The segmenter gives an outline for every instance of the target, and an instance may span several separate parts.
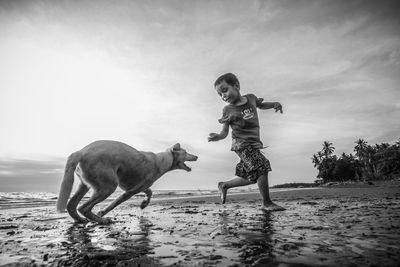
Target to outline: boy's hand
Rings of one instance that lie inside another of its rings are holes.
[[[218,141],[219,139],[219,134],[215,133],[210,133],[208,139],[209,143],[211,141]]]
[[[275,103],[273,108],[275,109],[275,113],[276,112],[280,111],[281,115],[283,113],[282,106],[279,102],[277,102]]]

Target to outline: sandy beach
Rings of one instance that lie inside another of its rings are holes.
[[[228,194],[227,204],[221,205],[218,195],[155,199],[143,212],[139,208],[140,198],[135,198],[118,207],[107,216],[114,218],[114,223],[109,225],[99,225],[92,223],[84,225],[74,225],[72,219],[65,214],[57,214],[53,205],[24,208],[1,208],[0,213],[0,231],[1,241],[0,266],[7,266],[399,266],[400,258],[400,183],[385,183],[372,185],[302,189],[272,192],[272,199],[284,207],[285,211],[271,213],[261,210],[261,198],[257,192],[234,194]]]

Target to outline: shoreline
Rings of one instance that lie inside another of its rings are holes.
[[[153,195],[151,202],[156,201],[181,200],[201,199],[214,198],[219,198],[219,192],[214,193],[200,194],[199,195],[189,194],[168,194],[161,193]],[[18,203],[18,205],[13,206],[9,204],[11,206],[3,206],[0,203],[0,211],[4,210],[4,211],[12,209],[33,209],[42,207],[46,207],[55,206],[56,198],[50,198],[52,199],[41,200],[35,203]],[[311,187],[309,188],[271,188],[270,191],[271,194],[278,192],[297,190],[303,190],[316,189],[319,187]],[[249,195],[259,194],[258,189],[252,189],[254,190],[244,191],[229,192],[229,195]],[[115,199],[118,195],[123,193],[121,192],[117,192],[111,197],[105,200],[104,203],[108,203]],[[142,200],[142,195],[144,198],[144,194],[139,194],[133,197],[128,201]],[[206,192],[211,191],[209,190],[205,190]],[[10,192],[13,193],[20,193],[18,192]],[[30,207],[26,207],[27,204]],[[34,199],[28,199],[31,200],[36,200]]]

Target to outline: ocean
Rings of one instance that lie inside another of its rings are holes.
[[[0,192],[0,210],[20,208],[36,207],[55,206],[58,197],[58,193],[44,192]],[[153,190],[153,194],[152,198],[155,199],[186,198],[204,196],[214,196],[219,194],[218,190]],[[259,193],[258,188],[233,188],[228,191],[231,194]],[[123,190],[117,189],[110,197],[105,200],[105,202],[110,202],[123,193]],[[270,192],[297,190],[299,188],[270,188]],[[140,199],[144,197],[144,193],[140,193],[132,197],[132,199]],[[90,192],[82,199],[84,200],[90,198]]]

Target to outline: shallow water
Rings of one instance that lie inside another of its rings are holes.
[[[0,210],[5,209],[9,209],[33,207],[37,207],[54,206],[58,197],[58,194],[47,192],[0,192]],[[157,199],[188,198],[214,196],[218,194],[218,190],[154,190],[152,198]],[[250,192],[258,192],[258,190],[250,189],[237,189],[231,191],[231,193],[242,194],[246,194]],[[110,202],[123,193],[121,189],[117,189],[105,202]],[[271,189],[271,192],[298,190],[296,189]],[[141,193],[139,194],[132,197],[135,198],[143,198],[145,194]],[[84,198],[83,200],[90,198],[90,191]]]
[[[157,199],[142,211],[138,208],[139,198],[116,208],[109,216],[114,216],[114,223],[110,225],[99,225],[92,223],[84,225],[74,225],[68,216],[54,213],[52,206],[33,210],[25,209],[3,210],[0,219],[0,228],[1,245],[0,264],[19,263],[30,266],[42,264],[52,266],[119,266],[206,266],[397,266],[400,259],[400,187],[375,187],[371,188],[341,188],[272,192],[272,198],[287,209],[285,211],[270,213],[260,209],[260,200],[258,194],[228,195],[227,204],[221,206],[218,197],[213,197],[161,200]]]

